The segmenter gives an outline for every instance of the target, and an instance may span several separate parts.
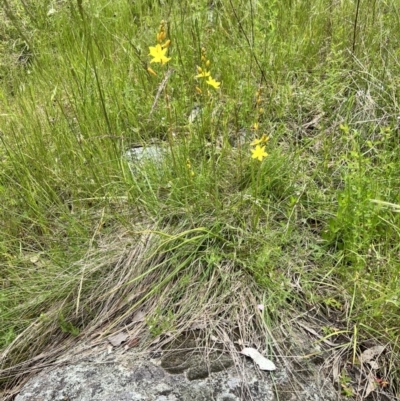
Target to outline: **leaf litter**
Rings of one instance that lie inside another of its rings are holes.
[[[122,343],[126,341],[129,336],[127,333],[121,332],[117,334],[109,337],[107,338],[109,342],[110,342],[112,346],[117,347],[121,345]]]
[[[258,365],[261,370],[265,370],[270,371],[276,370],[276,367],[274,363],[270,360],[264,357],[260,352],[253,348],[244,348],[240,353],[251,358]]]

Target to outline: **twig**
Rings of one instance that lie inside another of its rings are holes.
[[[358,21],[359,14],[360,0],[357,0],[355,17],[353,31],[353,36],[352,51],[353,55],[355,53],[356,41],[356,36]]]
[[[174,69],[168,69],[162,82],[161,82],[156,95],[152,106],[149,114],[149,118],[150,118],[158,102],[160,96],[166,85],[169,78],[174,71]]]

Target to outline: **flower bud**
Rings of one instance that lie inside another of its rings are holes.
[[[166,37],[166,32],[163,30],[161,30],[157,35],[157,41],[160,43],[164,41]]]
[[[148,67],[147,70],[151,75],[156,76],[157,76],[157,74],[152,68]]]
[[[171,43],[171,40],[167,40],[162,46],[163,49],[168,48]]]

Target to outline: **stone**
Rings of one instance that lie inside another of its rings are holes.
[[[251,364],[246,364],[246,369],[240,373],[238,369],[232,368],[214,373],[210,371],[206,378],[191,380],[185,373],[171,374],[150,360],[136,357],[130,353],[113,362],[79,362],[70,366],[62,366],[45,370],[27,382],[15,401],[133,401],[146,400],[169,401],[205,401],[209,400],[232,401],[238,401],[243,399],[243,389],[247,387],[247,393],[252,395],[254,401],[271,401],[275,399],[270,382],[264,373],[257,372]]]
[[[62,356],[50,367],[43,370],[25,383],[14,401],[191,401],[238,401],[242,400],[261,401],[334,401],[342,399],[327,377],[323,375],[316,365],[302,366],[304,379],[300,382],[294,381],[291,372],[294,365],[284,359],[276,360],[277,370],[273,372],[260,371],[251,359],[239,353],[229,354],[222,344],[214,343],[207,350],[204,343],[205,337],[199,333],[182,334],[167,344],[144,352],[135,348],[115,347],[110,351],[108,341],[103,341],[95,346],[91,343],[78,345],[67,354]]]
[[[153,144],[143,147],[144,146],[133,147],[129,149],[125,152],[125,157],[128,163],[130,169],[133,175],[137,175],[141,169],[145,167],[147,163],[152,163],[158,170],[162,171],[165,160],[168,153],[169,153],[166,147],[159,144]]]

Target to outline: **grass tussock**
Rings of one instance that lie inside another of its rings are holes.
[[[163,333],[185,331],[194,321],[206,320],[210,328],[240,333],[244,342],[269,349],[278,357],[291,349],[290,344],[267,343],[275,331],[297,320],[314,339],[334,341],[331,363],[340,370],[332,376],[347,397],[356,397],[344,370],[348,363],[356,366],[359,355],[373,343],[386,345],[384,365],[376,373],[378,390],[398,394],[399,318],[399,154],[398,131],[399,21],[397,0],[383,2],[315,1],[312,6],[303,1],[242,2],[234,0],[172,2],[168,1],[26,2],[5,0],[1,3],[0,52],[0,311],[1,387],[8,388],[61,353],[78,337],[102,336],[125,328],[137,332],[145,344]],[[134,324],[132,317],[142,309],[145,319]]]

